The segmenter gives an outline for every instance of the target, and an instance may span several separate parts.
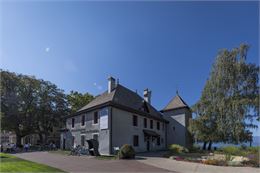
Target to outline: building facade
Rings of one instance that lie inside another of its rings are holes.
[[[70,149],[78,145],[88,147],[86,140],[91,139],[97,139],[99,143],[99,152],[102,154],[114,154],[116,149],[125,144],[129,144],[133,146],[136,152],[154,151],[166,149],[169,144],[178,142],[186,146],[187,143],[185,135],[186,132],[182,132],[183,129],[172,122],[177,120],[174,118],[168,118],[174,116],[181,116],[181,122],[186,121],[181,125],[186,126],[188,121],[189,115],[184,114],[177,111],[174,114],[174,109],[163,109],[161,112],[155,109],[151,104],[151,93],[148,89],[144,90],[143,98],[136,93],[121,85],[116,83],[114,78],[110,77],[108,80],[108,90],[95,98],[95,99],[72,115],[66,117],[66,128],[62,130],[60,138],[61,148],[66,149]],[[171,131],[169,126],[176,126],[176,132]],[[174,138],[177,132],[181,134]],[[188,114],[189,108],[187,106],[187,114]],[[171,105],[167,107],[170,108]]]

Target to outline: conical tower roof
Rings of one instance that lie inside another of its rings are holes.
[[[182,108],[189,108],[189,107],[181,97],[177,94],[167,105],[162,111],[162,112],[175,109]]]

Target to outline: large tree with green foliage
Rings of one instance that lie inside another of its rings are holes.
[[[58,127],[61,121],[61,117],[67,114],[67,104],[66,97],[62,90],[58,89],[56,85],[42,80],[39,80],[32,76],[20,75],[6,71],[1,71],[1,129],[3,129],[15,132],[17,139],[17,145],[21,145],[21,138],[26,135],[36,133],[40,135],[41,142],[44,142],[41,136],[43,135],[48,135],[53,129],[53,127]]]
[[[71,91],[70,94],[67,95],[67,98],[71,112],[73,113],[77,111],[84,106],[94,99],[94,98],[91,94],[87,93],[83,94],[76,91]]]
[[[200,99],[193,108],[196,115],[196,117],[191,123],[191,128],[190,128],[197,139],[208,142],[214,142],[219,141],[224,142],[237,143],[247,141],[250,139],[250,128],[257,128],[257,125],[253,121],[259,117],[259,87],[258,83],[259,67],[254,64],[246,62],[249,45],[242,44],[239,48],[235,48],[230,51],[225,49],[220,51],[214,64],[211,71],[210,76],[205,86]]]

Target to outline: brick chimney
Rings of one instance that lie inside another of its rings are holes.
[[[151,90],[150,92],[148,88],[144,90],[143,94],[144,100],[150,104],[151,104]]]

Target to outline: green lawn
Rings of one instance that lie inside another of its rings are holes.
[[[33,162],[21,159],[14,156],[8,154],[0,153],[0,172],[65,172],[61,170],[56,168],[50,167],[46,165],[40,164]]]

